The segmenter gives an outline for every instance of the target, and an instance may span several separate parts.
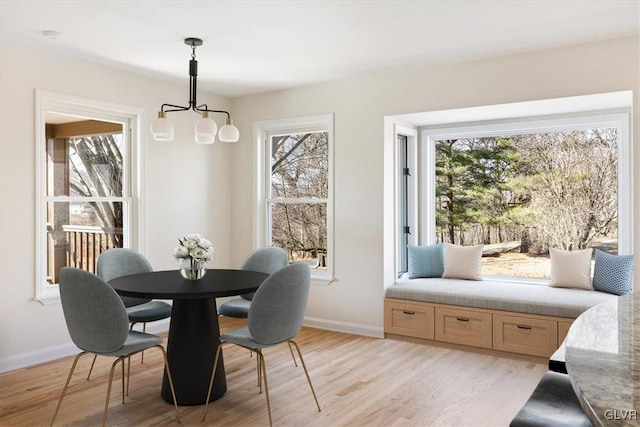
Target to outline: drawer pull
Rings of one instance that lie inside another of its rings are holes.
[[[463,322],[468,322],[469,320],[469,318],[463,317],[456,317],[457,320]]]
[[[527,325],[518,325],[516,326],[520,329],[531,330],[532,328],[531,326]]]
[[[414,315],[415,313],[416,312],[412,311],[403,310],[403,314],[408,315]]]

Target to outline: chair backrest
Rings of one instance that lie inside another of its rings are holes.
[[[103,353],[116,351],[122,347],[128,335],[129,322],[125,306],[115,290],[97,276],[86,271],[70,267],[65,267],[61,269],[59,280],[59,287],[62,306],[69,333],[75,345],[83,350],[98,353]]]
[[[263,247],[255,250],[249,254],[243,263],[241,268],[244,270],[256,271],[268,274],[272,274],[289,264],[287,252],[284,249],[276,247]],[[254,295],[254,293],[240,295],[245,299],[252,300]]]
[[[262,344],[276,344],[295,337],[298,333],[302,325],[306,308],[310,284],[310,273],[308,264],[302,262],[289,265],[274,273],[262,283],[256,292],[250,307],[248,317],[248,328],[254,340]]]
[[[123,276],[154,271],[146,258],[141,254],[135,250],[124,248],[112,248],[100,254],[97,261],[97,274],[105,283],[115,278]],[[126,307],[138,305],[151,301],[150,299],[123,296],[122,299]]]

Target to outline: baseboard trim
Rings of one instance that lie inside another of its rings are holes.
[[[305,317],[304,322],[304,326],[320,329],[343,333],[379,338],[384,338],[384,331],[383,327],[376,327],[368,325],[346,322],[342,322],[312,317]]]
[[[78,353],[78,348],[71,342],[60,345],[52,346],[0,359],[0,373],[3,373],[25,368],[69,356],[74,355]],[[379,338],[384,338],[384,328],[348,322],[343,322],[311,317],[305,317],[304,326],[337,332]],[[165,319],[148,324],[147,332],[157,334],[167,332],[169,328],[169,319]]]
[[[20,354],[7,357],[0,359],[0,374],[3,373],[25,368],[65,357],[77,354],[80,350],[71,342],[60,345],[52,346]],[[154,334],[159,334],[168,331],[169,327],[169,319],[164,319],[159,321],[147,324],[146,332]],[[141,325],[136,325],[135,330],[141,330]]]

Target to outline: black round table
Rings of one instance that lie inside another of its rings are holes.
[[[123,276],[108,282],[120,295],[126,296],[157,299],[173,299],[173,304],[167,346],[167,356],[175,388],[177,403],[181,405],[199,405],[205,403],[215,355],[220,335],[215,298],[254,292],[269,275],[255,271],[235,270],[209,269],[202,279],[195,281],[185,280],[178,271],[160,271]],[[226,381],[223,361],[221,354],[211,395],[210,402],[219,398],[226,392]],[[174,403],[165,371],[161,395],[167,402]]]

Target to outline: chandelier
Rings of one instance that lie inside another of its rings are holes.
[[[197,105],[197,72],[196,47],[202,45],[203,41],[198,38],[185,38],[184,43],[192,48],[191,60],[189,62],[189,74],[190,78],[189,101],[188,106],[182,106],[170,104],[162,104],[158,116],[153,122],[151,126],[151,132],[155,140],[160,141],[172,141],[174,138],[174,129],[172,124],[166,116],[166,113],[180,111],[185,111],[192,110],[203,115],[195,122],[195,142],[199,144],[213,144],[217,133],[220,142],[233,143],[238,142],[239,136],[239,130],[234,126],[229,112],[221,110],[210,110],[206,104]],[[218,130],[217,126],[214,120],[210,118],[210,113],[216,113],[227,114],[226,123]]]

